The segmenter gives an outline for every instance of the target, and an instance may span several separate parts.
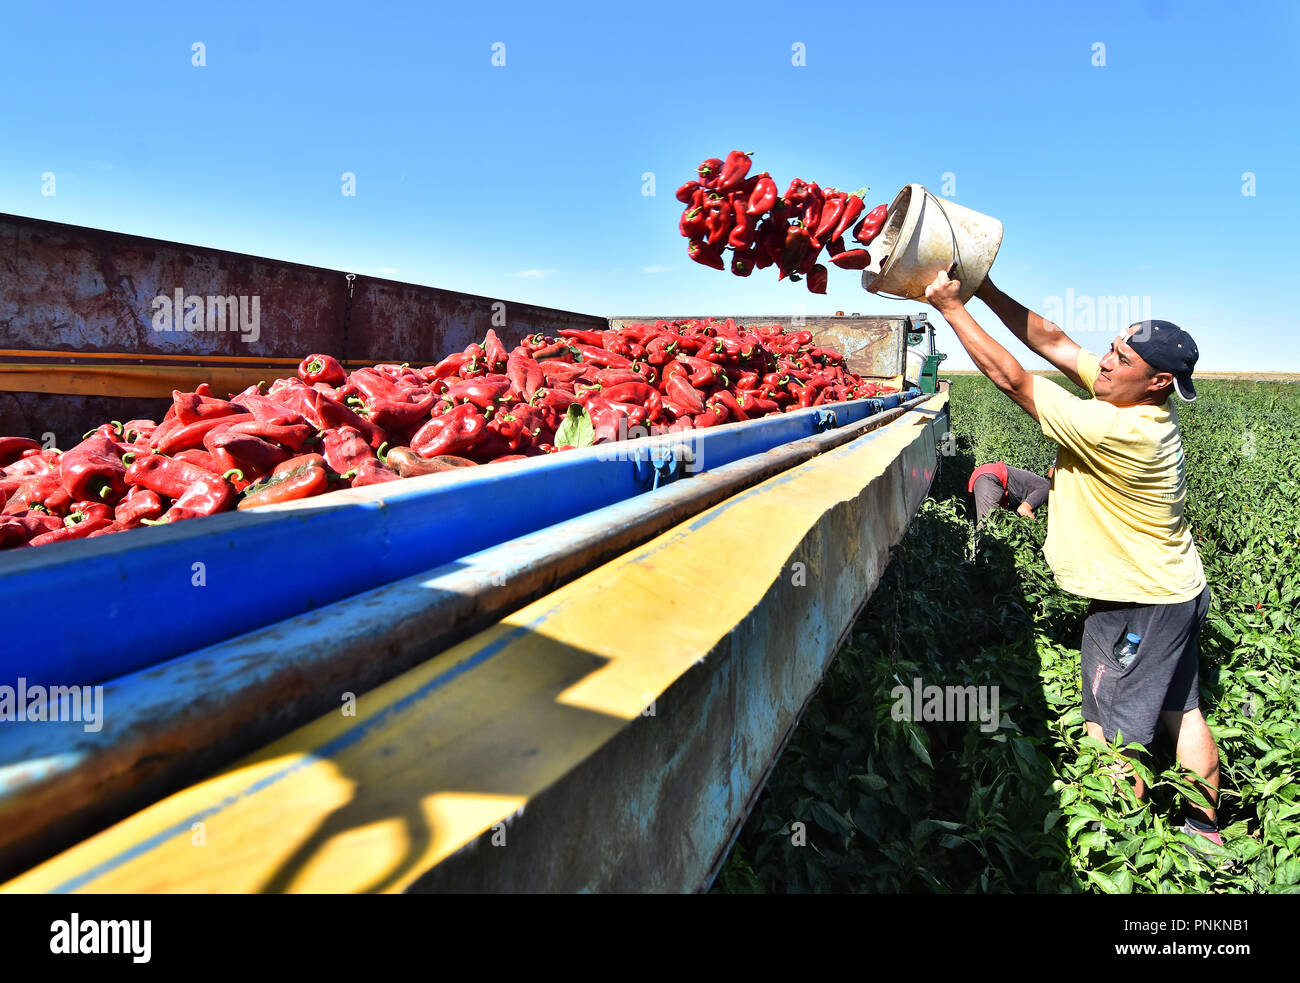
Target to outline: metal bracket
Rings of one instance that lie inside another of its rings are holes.
[[[837,418],[835,412],[829,409],[819,409],[814,413],[813,424],[815,433],[823,433],[838,426]]]
[[[681,465],[677,456],[670,447],[655,447],[650,450],[649,459],[639,456],[633,461],[635,479],[638,483],[650,490],[654,490],[675,480],[681,476]]]

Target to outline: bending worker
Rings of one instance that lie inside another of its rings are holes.
[[[1009,466],[1001,460],[975,468],[968,483],[968,491],[974,495],[976,510],[976,526],[981,525],[989,513],[996,507],[1013,508],[1019,515],[1031,519],[1035,518],[1034,509],[1046,502],[1049,495],[1051,470],[1047,479],[1033,472]]]
[[[1079,399],[1049,379],[1029,373],[979,326],[960,300],[960,284],[941,271],[926,290],[926,297],[946,319],[980,371],[1038,422],[1044,435],[1059,445],[1044,554],[1061,589],[1091,599],[1081,644],[1082,708],[1088,735],[1103,741],[1150,745],[1159,721],[1167,729],[1181,763],[1201,777],[1208,802],[1217,805],[1220,761],[1217,747],[1199,708],[1198,633],[1208,611],[1210,596],[1200,557],[1184,519],[1185,463],[1173,394],[1188,402],[1196,398],[1191,375],[1199,353],[1191,336],[1167,320],[1143,321],[1120,332],[1101,359],[1079,346],[1054,325],[1001,292],[987,278],[975,294],[994,311],[1015,336],[1095,398]],[[1182,831],[1221,844],[1215,809],[1189,805]],[[1136,793],[1145,796],[1144,782],[1135,774]],[[1133,655],[1131,633],[1140,639]]]

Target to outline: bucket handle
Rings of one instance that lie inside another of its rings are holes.
[[[933,199],[949,226],[952,245],[953,262],[950,266],[948,272],[950,279],[960,264],[960,256],[958,243],[952,223],[946,212],[942,200],[936,196],[926,188],[923,189],[927,198]],[[874,291],[879,296],[889,299],[894,299],[908,301],[914,301],[918,299],[889,293],[884,291]]]

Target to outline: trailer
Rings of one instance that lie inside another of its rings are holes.
[[[47,610],[40,651],[9,649],[0,658],[0,679],[21,706],[36,687],[87,695],[78,720],[0,722],[0,871],[6,891],[696,891],[710,886],[776,760],[933,481],[947,424],[947,392],[925,318],[808,317],[803,324],[860,374],[894,383],[899,393],[674,434],[336,492],[280,506],[0,555],[0,597],[6,610]],[[510,338],[567,327],[607,327],[659,318],[588,315],[11,216],[1,216],[0,319],[7,327],[0,373],[0,432],[66,441],[105,419],[153,414],[171,391],[208,380],[218,392],[291,372],[306,352],[335,351],[348,366],[440,356],[497,329]],[[235,298],[236,328],[179,330],[159,315],[180,289],[179,301]],[[760,314],[741,323],[790,323]],[[147,619],[128,600],[148,597]]]

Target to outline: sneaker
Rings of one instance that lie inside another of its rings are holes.
[[[1209,848],[1210,842],[1222,849],[1224,845],[1220,830],[1203,822],[1187,819],[1178,831],[1186,835],[1187,839],[1180,840],[1179,845],[1190,855],[1204,862],[1217,863],[1220,868],[1233,863],[1220,852]]]

